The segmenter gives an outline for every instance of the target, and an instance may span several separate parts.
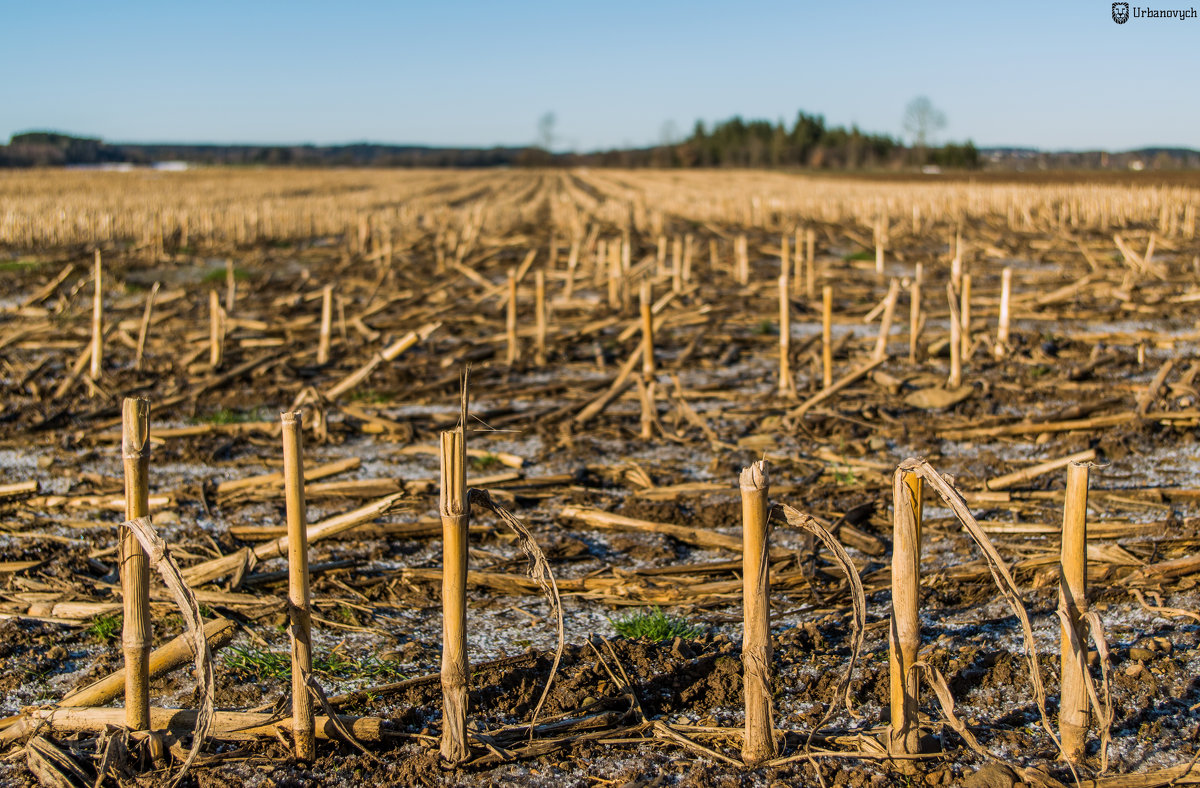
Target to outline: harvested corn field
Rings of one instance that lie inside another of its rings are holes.
[[[730,171],[211,171],[177,173],[36,171],[0,174],[0,686],[4,784],[187,784],[870,785],[911,784],[1149,786],[1196,782],[1200,643],[1200,466],[1194,457],[1200,420],[1200,241],[1196,237],[1200,182],[1121,179],[874,180]]]

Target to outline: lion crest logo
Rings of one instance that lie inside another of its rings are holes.
[[[1114,2],[1112,5],[1112,19],[1118,24],[1122,24],[1126,23],[1129,17],[1129,4],[1126,2]]]

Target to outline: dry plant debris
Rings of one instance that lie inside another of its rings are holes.
[[[1006,179],[830,178],[744,171],[212,171],[176,173],[9,172],[0,185],[0,719],[4,784],[226,784],[232,781],[579,784],[917,784],[1148,786],[1195,782],[1200,688],[1200,467],[1195,460],[1200,414],[1200,241],[1196,236],[1197,181],[1045,175]],[[315,693],[313,760],[293,760],[290,673],[221,656],[288,653],[286,483],[276,412],[302,410],[313,670],[297,684]],[[465,518],[463,650],[470,656],[460,738],[442,761],[442,515],[438,436],[462,427],[463,506],[496,516]],[[911,752],[889,747],[889,622],[892,600],[893,474],[918,474],[926,489],[917,519],[919,640],[911,668],[917,715]],[[752,580],[769,586],[769,630],[754,666],[768,727],[744,765],[742,508],[737,471],[762,461],[770,464],[769,523]],[[1085,571],[1089,607],[1078,628],[1059,626],[1059,568],[1066,467],[1091,461]],[[1082,661],[1090,719],[1081,756],[1066,764],[1056,743],[1061,631],[1076,665]],[[125,642],[120,537],[123,527],[159,571],[145,597],[153,642]],[[150,401],[146,511],[127,510],[121,403],[126,396]],[[124,649],[147,653],[149,731],[126,728]],[[653,605],[685,625],[662,642],[617,636],[612,621]],[[474,400],[464,415],[458,387],[469,366]]]

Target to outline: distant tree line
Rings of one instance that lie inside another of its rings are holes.
[[[796,167],[834,170],[891,169],[932,164],[948,168],[975,168],[981,165],[980,154],[971,141],[938,147],[910,148],[889,135],[864,132],[854,125],[849,128],[827,125],[823,116],[800,112],[790,129],[783,123],[764,120],[745,120],[739,116],[714,124],[710,129],[701,121],[697,121],[690,135],[682,141],[637,149],[620,149],[584,154],[559,154],[554,157],[558,163],[605,166],[640,167],[737,167],[760,168]]]
[[[973,143],[948,144],[940,148],[908,148],[890,135],[864,132],[855,125],[848,127],[827,125],[823,116],[800,111],[790,130],[783,122],[773,123],[763,120],[746,121],[737,117],[715,124],[710,131],[698,120],[690,137],[673,149],[676,166],[805,167],[821,169],[866,169],[932,164],[955,168],[973,168],[979,166],[979,155]]]
[[[146,165],[164,161],[183,161],[199,165],[333,167],[460,167],[464,168],[541,166],[652,167],[797,167],[830,170],[882,169],[900,170],[933,164],[946,169],[1116,169],[1178,169],[1200,167],[1200,152],[1188,149],[1145,149],[1120,153],[1090,152],[1046,152],[1015,148],[976,149],[972,142],[907,147],[888,135],[866,133],[855,127],[828,126],[822,116],[800,112],[790,129],[781,123],[735,117],[708,127],[698,121],[688,138],[655,146],[580,153],[550,152],[545,143],[523,147],[447,148],[362,143],[332,146],[124,144],[51,132],[30,132],[13,136],[9,145],[0,145],[0,167]]]
[[[456,148],[362,144],[331,146],[187,145],[162,144],[109,144],[95,138],[83,138],[49,132],[36,132],[14,135],[8,146],[0,146],[0,166],[12,167],[119,164],[145,165],[160,161],[181,160],[196,164],[250,166],[491,167],[500,166],[741,167],[808,167],[822,169],[862,169],[935,163],[945,167],[968,168],[979,166],[979,154],[970,142],[920,150],[920,156],[888,135],[865,133],[856,127],[827,126],[822,116],[800,113],[790,130],[781,123],[735,117],[712,126],[711,131],[699,120],[687,140],[650,147],[579,153],[553,153],[544,140],[552,133],[551,121],[544,118],[539,126],[540,143],[526,147]]]
[[[745,121],[739,116],[716,124],[708,131],[703,122],[697,121],[691,135],[675,151],[681,166],[711,166],[770,167],[793,166],[836,169],[872,168],[887,164],[903,152],[903,147],[888,135],[864,133],[855,124],[849,128],[827,126],[823,117],[800,112],[790,130],[781,122],[773,124],[764,120]]]
[[[362,143],[336,146],[202,145],[170,144],[110,144],[94,138],[83,138],[48,132],[31,132],[12,136],[9,146],[0,146],[0,167],[75,166],[95,166],[111,164],[149,165],[156,162],[176,160],[205,165],[343,167],[360,166],[396,167],[490,167],[516,164],[528,148],[442,148]]]
[[[12,136],[9,146],[0,146],[0,165],[11,167],[48,166],[81,163],[95,164],[118,163],[125,160],[122,152],[104,143],[99,138],[84,138],[49,132],[31,132]]]

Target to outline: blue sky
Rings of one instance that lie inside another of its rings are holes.
[[[1047,3],[1001,0],[990,2],[649,2],[306,2],[27,2],[0,0],[0,137],[35,128],[101,136],[110,141],[329,143],[360,141],[454,145],[528,144],[536,139],[538,117],[553,111],[559,150],[656,143],[669,125],[685,134],[698,118],[709,122],[735,115],[792,121],[798,109],[824,114],[829,122],[899,135],[904,105],[917,94],[927,95],[949,120],[941,139],[972,139],[980,145],[1121,149],[1146,145],[1200,146],[1200,20],[1140,20],[1114,25],[1110,0]]]

